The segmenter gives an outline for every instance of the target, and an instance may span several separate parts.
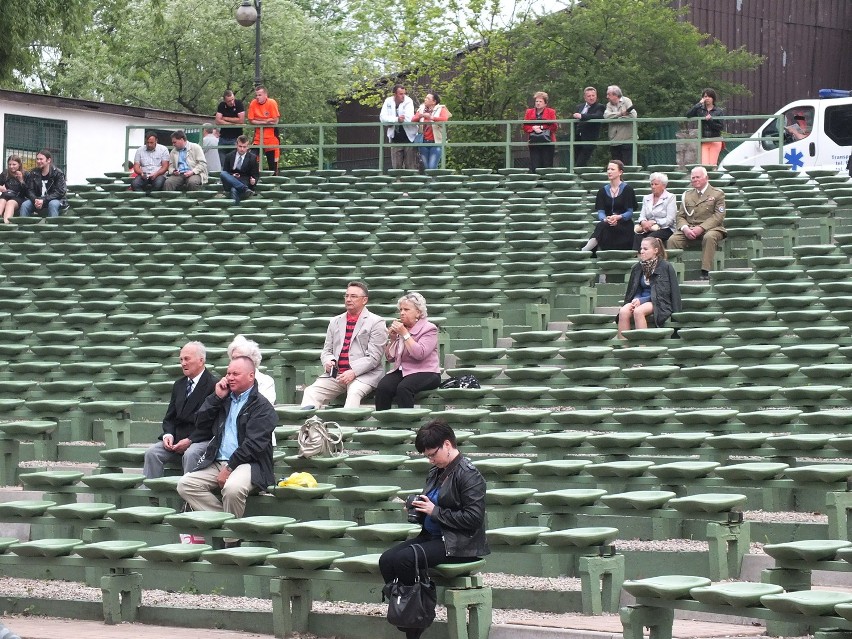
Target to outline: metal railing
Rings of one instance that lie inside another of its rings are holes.
[[[702,138],[700,118],[647,118],[619,119],[616,123],[631,125],[631,139],[611,143],[607,138],[606,129],[611,120],[601,120],[601,139],[594,141],[576,141],[577,120],[571,119],[523,121],[518,120],[448,121],[439,124],[445,128],[444,142],[437,144],[442,150],[440,167],[445,168],[449,155],[462,150],[498,150],[505,168],[515,167],[515,160],[524,158],[528,145],[522,130],[522,124],[539,124],[556,122],[559,127],[554,145],[564,164],[574,167],[575,144],[606,148],[614,144],[630,145],[632,149],[632,165],[639,165],[640,153],[647,155],[651,149],[692,145],[699,160],[702,142],[724,141],[730,149],[747,140],[775,143],[778,151],[778,164],[783,163],[784,129],[784,115],[725,116],[716,119],[741,123],[754,120],[761,124],[772,117],[776,118],[777,135],[752,138],[751,134],[727,134],[721,137]],[[281,142],[278,146],[256,145],[260,158],[265,150],[279,148],[281,157],[278,167],[297,166],[320,169],[331,168],[359,168],[355,165],[385,170],[392,145],[386,135],[387,124],[377,123],[313,123],[276,125]],[[149,127],[128,126],[126,137],[127,159],[131,159]],[[684,129],[685,122],[696,127],[694,136],[686,137],[677,134]],[[470,141],[472,127],[478,128],[485,140]],[[186,128],[186,124],[162,125],[158,130]],[[645,164],[678,164],[675,156],[670,162],[654,161]],[[288,155],[297,155],[301,161],[288,162]],[[133,144],[133,139],[140,140],[139,144]],[[656,134],[648,137],[649,130]]]

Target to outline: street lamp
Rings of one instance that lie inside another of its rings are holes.
[[[254,86],[257,87],[262,85],[261,76],[261,8],[262,0],[246,0],[242,0],[241,6],[237,8],[235,15],[236,21],[242,26],[246,27],[255,26],[255,73]]]

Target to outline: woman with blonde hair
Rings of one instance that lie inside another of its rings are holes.
[[[391,408],[394,400],[399,408],[414,408],[416,393],[436,389],[440,383],[440,373],[438,351],[437,326],[426,320],[427,314],[426,302],[422,295],[416,292],[408,292],[398,300],[399,319],[393,321],[388,330],[388,341],[385,347],[385,357],[392,366],[391,370],[381,379],[375,391],[375,400],[376,410],[386,410]]]
[[[636,329],[648,328],[648,316],[652,317],[655,327],[662,327],[672,314],[681,310],[681,299],[676,273],[673,266],[667,260],[667,254],[662,240],[657,237],[646,237],[641,243],[638,262],[631,270],[623,304],[618,313],[618,331],[617,336],[621,339],[625,339],[623,332],[630,329],[631,319]]]
[[[524,117],[523,131],[528,135],[530,162],[529,171],[535,173],[540,168],[552,167],[554,162],[557,123],[552,121],[558,119],[555,110],[548,106],[549,95],[545,92],[539,91],[534,94],[534,107],[527,110]],[[535,123],[538,120],[550,122]]]

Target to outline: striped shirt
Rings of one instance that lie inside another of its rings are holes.
[[[347,313],[345,334],[341,351],[338,357],[338,366],[339,374],[352,369],[349,362],[349,354],[350,344],[358,316],[353,316]]]

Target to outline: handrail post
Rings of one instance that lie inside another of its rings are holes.
[[[702,120],[698,120],[696,140],[696,156],[697,164],[703,164],[702,159],[703,159],[701,150],[701,146],[703,141]]]
[[[505,144],[505,163],[504,168],[512,168],[512,161],[511,132],[511,123],[507,122],[505,126],[506,126]]]
[[[380,123],[379,128],[379,147],[378,166],[378,170],[382,173],[384,170],[384,158],[385,142],[384,144],[385,136],[385,125]]]
[[[638,131],[638,118],[632,118],[632,138],[633,136],[632,145],[632,151],[631,166],[638,166],[638,144],[639,140]]]
[[[784,133],[785,129],[784,127],[785,121],[783,113],[776,116],[777,120],[776,128],[778,132],[778,164],[784,164]]]
[[[318,161],[318,170],[322,170],[324,167],[324,126],[321,122],[319,125],[319,138]]]

